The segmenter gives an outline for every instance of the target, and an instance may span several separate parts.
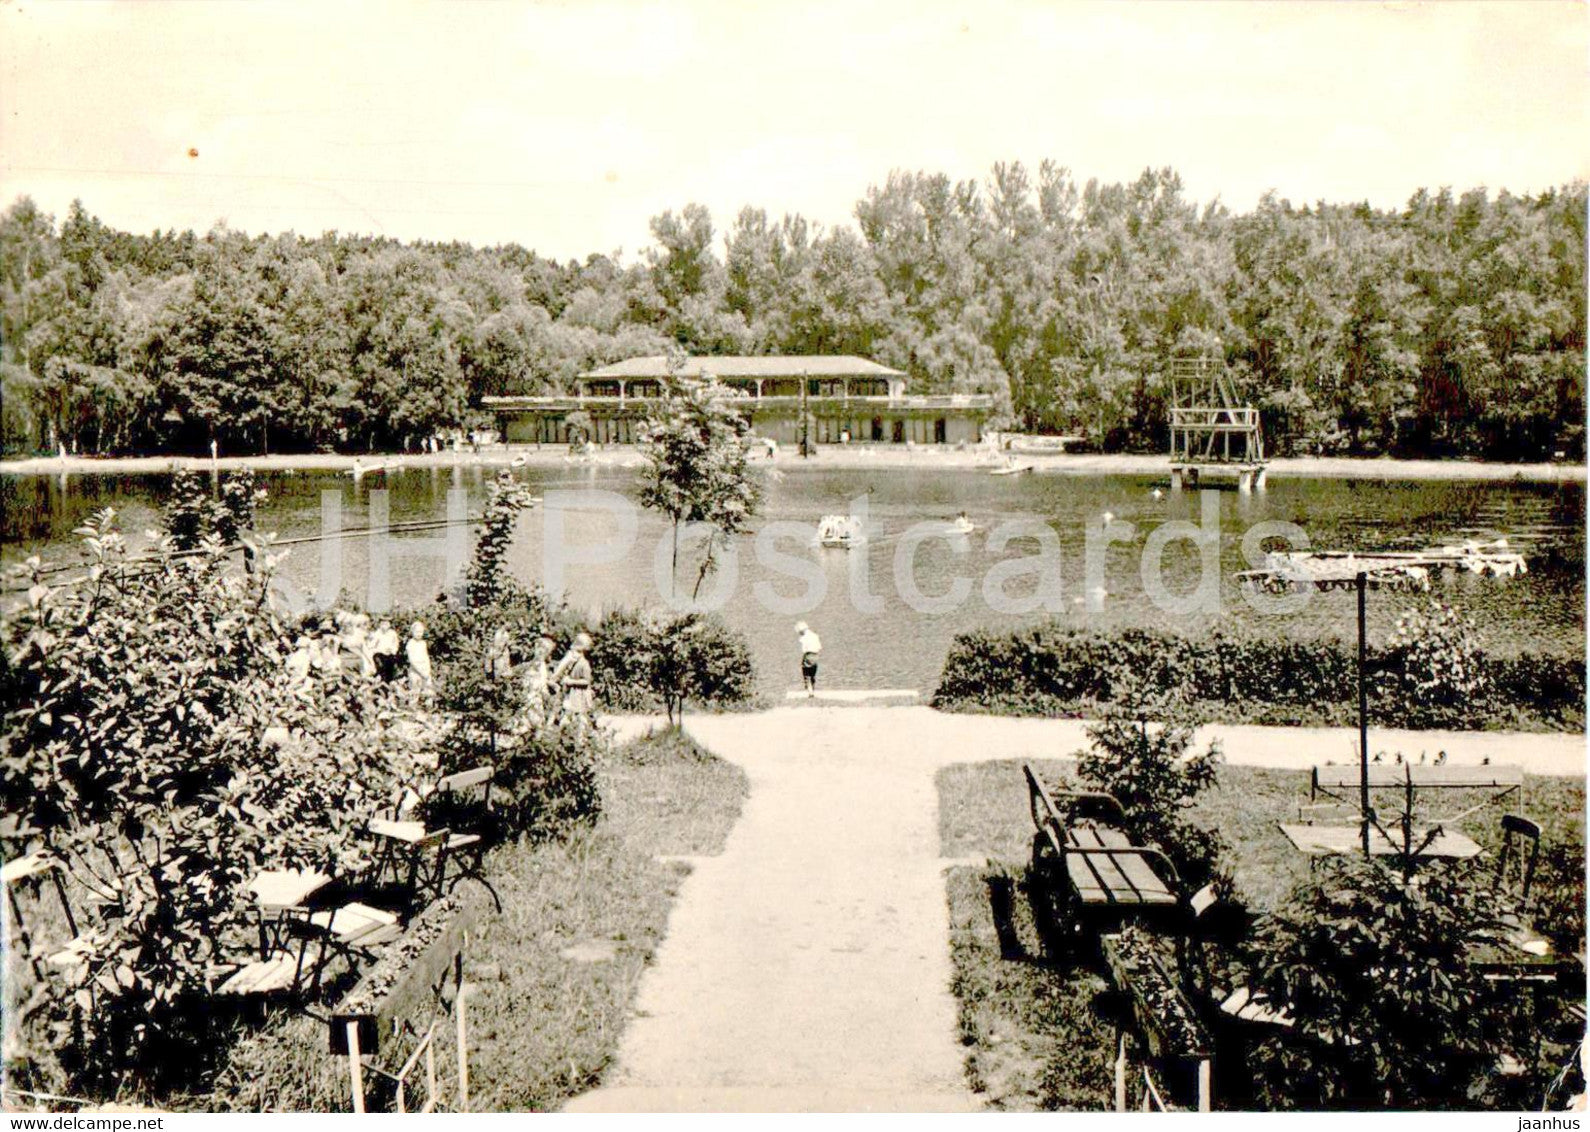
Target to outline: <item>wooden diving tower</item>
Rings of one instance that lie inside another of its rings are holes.
[[[1234,475],[1242,492],[1263,487],[1265,478],[1263,441],[1258,409],[1240,403],[1222,360],[1207,355],[1172,358],[1170,380],[1170,448],[1172,488],[1195,487],[1207,475]]]

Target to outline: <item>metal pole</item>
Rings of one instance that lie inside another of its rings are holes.
[[[800,380],[800,397],[799,402],[800,424],[800,453],[803,458],[810,456],[808,396],[808,378],[806,373],[803,369]]]
[[[1370,834],[1371,815],[1369,787],[1369,757],[1367,733],[1367,687],[1366,600],[1367,574],[1360,571],[1356,576],[1358,645],[1358,691],[1360,747],[1360,790],[1362,847],[1366,857],[1371,855]]]

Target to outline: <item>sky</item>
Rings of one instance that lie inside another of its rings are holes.
[[[1585,2],[1293,3],[821,0],[750,4],[731,0],[527,0],[515,3],[97,3],[0,0],[0,205],[26,193],[59,218],[74,197],[107,223],[136,232],[226,225],[252,233],[341,231],[486,244],[516,242],[561,259],[645,248],[650,217],[693,201],[709,206],[720,234],[746,204],[831,225],[851,223],[855,202],[896,168],[984,180],[995,161],[1057,161],[1079,180],[1128,181],[1149,166],[1177,169],[1191,198],[1246,211],[1269,189],[1294,202],[1363,200],[1396,208],[1421,186],[1535,191],[1590,175],[1590,9]]]

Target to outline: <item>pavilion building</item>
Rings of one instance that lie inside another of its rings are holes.
[[[905,374],[857,356],[811,355],[807,356],[691,356],[681,374],[696,379],[708,374],[746,395],[744,406],[756,434],[786,445],[800,442],[802,409],[809,416],[810,438],[814,443],[953,444],[977,443],[994,405],[987,394],[907,396]],[[569,438],[568,418],[578,411],[589,421],[590,438],[598,444],[634,443],[651,402],[660,396],[662,380],[669,374],[666,356],[636,357],[579,375],[570,394],[559,396],[487,396],[482,404],[497,416],[499,432],[510,443],[566,443]]]

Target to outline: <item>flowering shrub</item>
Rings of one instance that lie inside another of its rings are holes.
[[[1487,696],[1491,684],[1473,622],[1445,603],[1433,599],[1427,607],[1405,612],[1399,616],[1387,645],[1381,650],[1375,674],[1377,700],[1399,705],[1409,718],[1437,725],[1461,721],[1464,705]]]

